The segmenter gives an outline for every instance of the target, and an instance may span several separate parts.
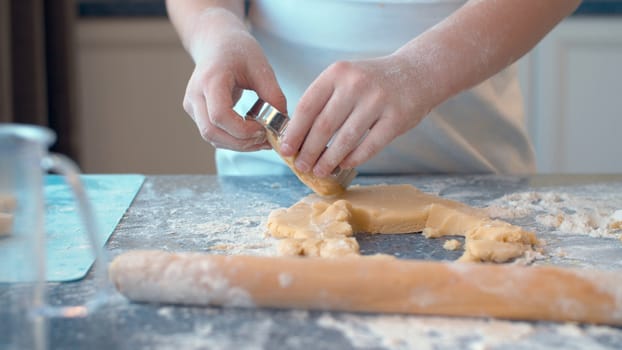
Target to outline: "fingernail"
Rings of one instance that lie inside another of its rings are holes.
[[[313,171],[314,175],[321,178],[329,176],[328,175],[328,173],[322,169],[318,167],[315,167]]]
[[[303,172],[307,172],[310,170],[310,166],[305,162],[301,160],[296,160],[295,163],[296,168],[300,171]]]
[[[265,137],[265,130],[261,129],[263,130],[259,130],[252,135],[252,137],[257,138],[261,137]]]
[[[283,143],[280,148],[282,154],[288,156],[289,156],[293,154],[293,150],[292,146],[287,143]]]

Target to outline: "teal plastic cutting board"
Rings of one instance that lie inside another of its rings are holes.
[[[69,281],[81,279],[85,276],[93,263],[94,259],[72,192],[61,176],[55,175],[46,175],[44,192],[46,207],[46,220],[45,227],[46,231],[47,281]],[[82,175],[81,178],[95,213],[98,227],[98,236],[99,244],[104,245],[112,233],[127,209],[130,205],[144,181],[145,176],[134,174],[125,174],[121,175]],[[9,241],[0,240],[0,251],[11,248],[6,246]],[[0,273],[0,282],[21,282],[8,279]],[[0,254],[0,266],[8,266],[2,262],[2,254]]]

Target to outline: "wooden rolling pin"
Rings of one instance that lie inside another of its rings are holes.
[[[435,315],[490,317],[521,320],[571,321],[604,324],[622,325],[622,272],[578,270],[552,267],[531,267],[399,260],[386,257],[356,257],[336,259],[208,255],[197,253],[173,253],[157,251],[132,251],[119,256],[110,264],[110,276],[119,291],[132,301],[176,304],[290,308]]]

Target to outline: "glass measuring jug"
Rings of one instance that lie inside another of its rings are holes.
[[[94,215],[81,182],[77,166],[69,159],[61,155],[49,153],[48,148],[55,140],[55,133],[43,127],[15,124],[0,124],[0,258],[3,266],[0,266],[0,283],[6,289],[10,299],[8,323],[7,339],[0,341],[0,347],[5,349],[4,341],[9,349],[45,349],[47,345],[47,320],[53,317],[83,317],[94,311],[103,303],[110,288],[106,276],[107,259],[103,247],[97,243],[98,234]],[[62,175],[73,190],[77,209],[82,218],[89,244],[96,259],[95,270],[95,280],[98,292],[93,299],[82,305],[62,306],[51,306],[46,303],[46,246],[44,188],[44,175],[45,171],[53,171]]]

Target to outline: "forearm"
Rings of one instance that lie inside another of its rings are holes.
[[[236,28],[241,30],[245,30],[244,21],[244,0],[166,0],[166,4],[169,17],[181,38],[183,44],[187,51],[196,59],[193,47],[195,43],[197,36],[204,36],[211,31],[214,32],[225,29]]]
[[[476,85],[511,64],[531,49],[559,22],[578,6],[579,0],[472,0],[438,25],[412,40],[394,54],[403,59],[418,72],[415,79],[425,79],[423,83],[434,105],[439,103],[459,92]]]

